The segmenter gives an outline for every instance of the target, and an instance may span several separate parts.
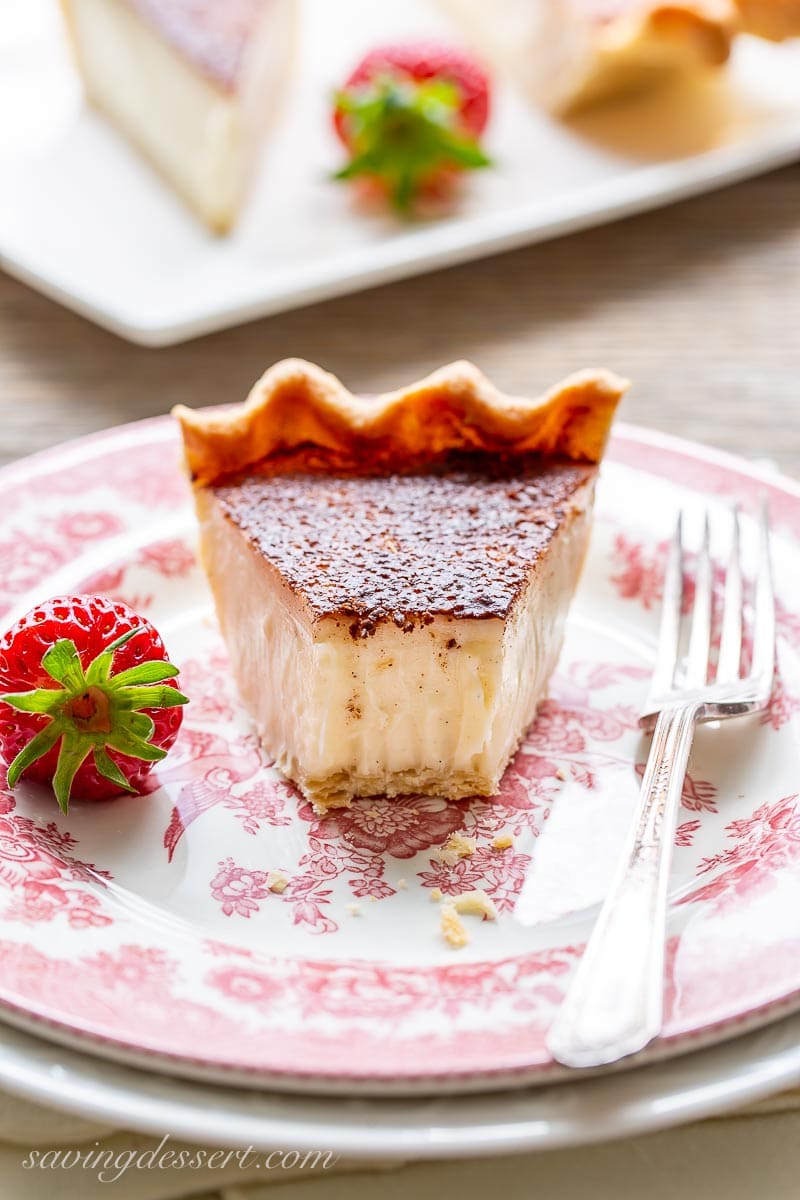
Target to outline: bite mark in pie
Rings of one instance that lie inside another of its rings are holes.
[[[496,792],[507,764],[533,717],[560,652],[565,618],[586,552],[595,480],[614,410],[626,384],[606,371],[575,374],[537,401],[503,396],[469,363],[457,363],[400,392],[369,399],[353,396],[338,380],[308,363],[291,359],[266,372],[243,405],[221,410],[177,409],[200,523],[201,550],[236,680],[269,754],[321,811],[362,795],[416,793],[459,797]]]

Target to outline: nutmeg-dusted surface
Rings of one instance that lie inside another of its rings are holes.
[[[194,64],[201,72],[225,90],[235,90],[249,39],[256,27],[265,8],[273,0],[119,0],[132,8],[179,53]]]
[[[366,470],[388,473],[439,461],[451,451],[468,450],[524,456],[538,454],[590,463],[600,462],[617,404],[629,384],[606,370],[586,370],[573,374],[536,400],[504,395],[472,363],[462,361],[445,366],[418,383],[373,398],[354,396],[336,377],[301,359],[286,359],[266,371],[243,404],[202,411],[179,406],[172,411],[183,433],[185,457],[192,479],[199,484],[212,483],[249,468],[273,465],[288,449],[319,451],[352,464],[363,463]]]
[[[406,629],[440,614],[460,618],[506,618],[535,566],[568,516],[580,490],[594,480],[597,467],[562,461],[490,462],[483,456],[468,455],[433,473],[383,477],[316,474],[255,475],[212,489],[225,515],[279,571],[290,588],[302,594],[314,617],[352,617],[352,636],[368,636],[379,621],[389,620]]]

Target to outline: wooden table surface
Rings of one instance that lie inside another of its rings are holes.
[[[470,357],[507,391],[536,391],[579,367],[607,365],[635,383],[622,408],[622,418],[753,456],[773,458],[785,471],[800,477],[800,169],[799,165],[703,198],[575,236],[278,316],[169,349],[147,350],[123,342],[0,274],[0,461],[7,461],[80,434],[163,412],[176,402],[199,405],[239,400],[266,365],[289,354],[309,358],[330,369],[356,390],[374,391],[399,386],[454,358]]]

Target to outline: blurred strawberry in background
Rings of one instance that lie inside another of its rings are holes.
[[[396,208],[407,213],[420,200],[447,199],[458,177],[465,171],[491,165],[480,144],[490,113],[490,82],[486,71],[466,52],[448,45],[427,41],[386,45],[372,50],[357,65],[335,98],[334,127],[351,158],[336,177],[343,180],[357,179],[369,190],[384,194]]]

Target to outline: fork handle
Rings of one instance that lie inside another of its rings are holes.
[[[613,1062],[646,1046],[662,1030],[667,890],[675,826],[695,728],[697,705],[685,705],[660,712],[642,782],[635,818],[623,857],[564,1001],[549,1032],[546,1044],[557,1061],[572,1067],[593,1067]]]

